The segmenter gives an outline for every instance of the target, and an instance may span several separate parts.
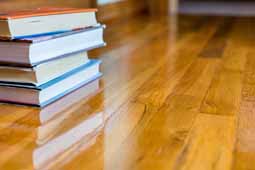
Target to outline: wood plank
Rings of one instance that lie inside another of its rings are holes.
[[[227,44],[224,52],[223,57],[222,67],[229,70],[238,71],[243,72],[244,71],[247,57],[248,49],[250,45],[249,44],[253,41],[250,36],[251,31],[250,24],[250,20],[248,19],[239,20],[237,18],[235,24],[233,24],[233,28],[227,41]]]
[[[165,101],[167,101],[159,111],[156,107],[151,106],[148,104],[143,104],[147,110],[143,110],[143,116],[138,125],[133,129],[132,133],[128,134],[124,141],[113,151],[109,152],[106,156],[107,160],[107,169],[149,169],[152,167],[160,170],[167,169],[173,166],[174,161],[184,142],[186,136],[189,130],[192,125],[192,121],[197,113],[193,112],[194,105],[193,98],[189,96],[171,96]],[[134,106],[140,102],[134,102],[129,104],[126,106],[130,107]],[[122,114],[137,114],[137,112],[128,112],[126,111]],[[109,138],[105,138],[106,142]],[[113,142],[112,145],[117,144]]]
[[[155,141],[150,136],[149,131],[144,131],[147,126],[151,127],[151,119],[154,118],[159,112],[161,115],[161,111],[158,111],[163,104],[166,105],[164,108],[172,109],[173,115],[175,115],[172,121],[177,123],[177,125],[172,123],[173,127],[180,125],[177,120],[181,117],[177,116],[180,110],[190,109],[194,107],[193,101],[187,96],[174,96],[167,99],[165,98],[171,93],[172,85],[167,88],[160,88],[156,91],[154,90],[166,80],[166,76],[170,75],[164,87],[168,87],[168,83],[178,82],[178,79],[181,78],[184,72],[178,73],[177,68],[184,71],[190,66],[190,62],[194,58],[189,54],[193,53],[195,57],[199,53],[200,49],[199,47],[201,43],[206,43],[206,39],[200,39],[200,36],[193,36],[189,38],[182,41],[178,48],[182,51],[182,56],[178,53],[172,57],[180,57],[182,58],[178,58],[179,64],[175,59],[165,60],[166,64],[162,65],[158,70],[158,72],[152,75],[150,80],[151,84],[145,82],[140,89],[137,90],[137,96],[132,99],[126,104],[120,107],[120,109],[116,111],[112,119],[115,121],[110,121],[109,123],[104,132],[103,142],[108,146],[106,150],[102,151],[105,157],[105,165],[107,169],[119,168],[124,169],[130,166],[125,167],[127,163],[134,164],[133,159],[126,162],[124,158],[119,155],[119,148],[128,152],[128,154],[133,154],[135,159],[140,156],[140,153],[130,153],[132,146],[133,140],[128,140],[134,136],[141,135],[141,141],[144,135],[148,135],[148,140]],[[92,154],[91,151],[81,153],[78,157],[64,167],[64,169],[68,169],[77,167],[76,161],[80,162],[81,158],[87,157],[88,153]],[[102,164],[95,160],[88,163],[82,163],[83,168],[91,168],[98,169],[102,168]],[[189,123],[185,123],[189,128],[191,125],[191,120],[194,116],[187,110],[187,117],[184,118],[184,121],[189,121]],[[188,49],[184,52],[182,47],[191,40],[193,43],[193,48]],[[135,118],[135,121],[129,121],[126,118],[128,115]],[[150,154],[146,154],[146,159],[151,160],[152,158]],[[173,139],[174,141],[179,132],[173,134]],[[174,70],[170,67],[171,63],[176,65]],[[210,27],[206,27],[200,30],[205,32]],[[138,165],[138,167],[145,168],[149,166],[142,165]],[[183,61],[182,57],[187,59],[190,55],[190,60]],[[155,101],[158,100],[162,101],[155,105]],[[159,164],[159,168],[167,167]],[[180,107],[181,103],[185,105],[185,107]],[[124,118],[126,123],[123,122],[121,117]],[[126,125],[129,130],[124,130]],[[211,28],[212,34],[215,29]],[[170,101],[165,104],[164,100]],[[159,143],[166,141],[159,140]],[[101,156],[99,156],[99,160],[102,160]],[[160,95],[155,94],[164,94],[164,96]],[[167,112],[162,111],[165,115]],[[211,36],[208,33],[208,38]],[[131,142],[131,143],[125,141],[127,140]],[[185,99],[186,102],[182,103]],[[159,126],[158,122],[156,126]],[[150,153],[151,150],[147,151]],[[175,110],[177,106],[177,111]],[[117,116],[117,119],[114,117]],[[118,127],[118,129],[114,128]]]
[[[132,133],[134,129],[137,125],[142,120],[145,113],[145,108],[144,104],[136,103],[132,105],[126,105],[119,110],[107,123],[104,129],[100,134],[102,135],[98,138],[95,144],[89,149],[82,152],[74,159],[68,163],[64,167],[62,164],[61,169],[78,169],[82,167],[86,169],[88,168],[95,169],[108,168],[109,164],[111,161],[110,156],[116,149],[116,147],[120,145],[126,138],[128,134]],[[129,114],[126,113],[127,109],[131,113]],[[58,167],[57,164],[54,169]],[[135,113],[137,114],[130,114]],[[79,164],[76,163],[79,162]]]
[[[159,169],[168,169],[169,167],[173,167],[175,160],[183,145],[185,138],[187,135],[194,119],[201,102],[202,102],[203,96],[201,97],[199,93],[194,93],[193,96],[184,95],[189,88],[185,89],[182,85],[185,82],[191,84],[195,78],[197,79],[201,78],[208,73],[213,75],[217,60],[213,62],[211,60],[203,59],[197,59],[190,66],[186,73],[180,81],[181,83],[177,85],[175,89],[178,89],[179,95],[174,95],[174,93],[168,97],[165,101],[159,103],[164,103],[162,109],[157,109],[161,105],[152,105],[152,102],[148,102],[148,100],[139,100],[139,102],[145,104],[147,109],[144,118],[140,123],[143,127],[137,127],[131,136],[139,139],[139,144],[132,141],[125,142],[120,148],[132,148],[133,151],[125,150],[124,158],[119,158],[122,160],[126,158],[126,156],[135,158],[130,161],[129,157],[128,166],[125,161],[124,164],[119,164],[119,159],[113,156],[116,159],[110,167],[115,167],[127,169],[131,168],[138,169],[148,169],[150,166]],[[205,92],[210,83],[211,79],[207,78],[202,85],[197,81],[192,88],[196,89],[205,86]],[[191,69],[200,70],[195,72],[199,74],[194,74],[194,78],[188,79],[188,74]],[[160,97],[153,95],[150,100],[155,98],[153,104],[156,101],[164,99],[162,95]],[[158,129],[163,129],[166,128],[169,130],[157,133]],[[143,149],[142,151],[134,151],[133,146],[134,148],[137,144],[138,150]],[[168,158],[158,160],[156,157],[166,157]],[[213,63],[207,65],[205,63],[209,61]],[[173,82],[172,78],[168,78],[169,82]],[[159,135],[154,141],[154,135]],[[158,119],[155,115],[159,116],[163,119]],[[138,145],[142,143],[147,145],[144,146]],[[171,122],[165,123],[168,119]],[[151,124],[155,121],[158,124]],[[149,143],[154,145],[149,147]],[[146,138],[146,142],[142,140]],[[153,130],[149,128],[148,127],[154,128]],[[148,163],[153,161],[153,164]],[[148,88],[146,91],[149,92]],[[164,91],[163,93],[168,91]]]
[[[233,170],[253,170],[255,169],[254,165],[255,159],[255,153],[253,152],[244,152],[238,151],[240,152],[235,152],[235,161],[233,165]]]
[[[94,97],[85,104],[79,103],[76,111],[81,110],[78,112],[82,113],[91,114],[102,109],[103,109],[105,113],[110,115],[116,111],[131,95],[135,95],[132,93],[136,90],[163,65],[167,58],[162,57],[162,58],[155,66],[155,62],[149,61],[144,65],[140,65],[143,67],[138,67],[131,72],[129,77],[125,77],[127,78],[122,80],[123,76],[119,76],[119,79],[114,80],[115,83],[105,83],[105,89],[108,91],[104,91],[104,95],[105,101],[102,101],[102,92]],[[25,151],[30,151],[36,146],[30,142],[36,138],[34,133],[35,129],[32,128],[32,132],[28,132],[24,133],[28,136],[21,136],[20,140],[22,140],[22,142],[15,141],[14,135],[21,132],[12,133],[10,137],[14,140],[12,145],[6,149],[7,154],[1,158],[2,165],[5,166],[9,161],[11,157],[18,157],[24,154]],[[161,55],[167,54],[164,46],[158,46],[157,43],[164,43],[169,42],[167,37],[164,39],[159,39],[156,41],[147,41],[148,45],[147,47],[151,47],[151,51],[161,51]],[[196,39],[202,35],[192,33],[181,41],[180,46],[184,46],[186,41],[188,43],[195,40],[202,41],[200,40],[207,41],[202,39]],[[129,58],[130,60],[139,59],[135,61],[143,62],[140,51],[136,51],[132,53],[133,58]],[[208,32],[208,30],[214,31],[214,27],[209,27],[209,23],[206,27],[201,28],[201,32],[202,31]],[[106,72],[105,78],[109,77],[109,81],[113,74],[109,74],[118,68],[114,68],[110,73]],[[198,42],[196,48],[190,48],[196,53],[199,49],[199,44]],[[123,72],[116,72],[120,75],[126,75],[125,69]],[[68,128],[70,124],[63,124],[62,128]],[[143,57],[151,56],[147,52]],[[149,67],[151,62],[155,67]],[[125,61],[123,58],[119,58],[120,61]],[[141,70],[146,66],[147,70]],[[129,80],[128,85],[125,81]],[[136,75],[134,78],[130,75]],[[110,64],[108,69],[111,69]],[[55,132],[49,135],[58,133]],[[28,135],[32,133],[33,136]],[[170,60],[173,62],[176,60]],[[182,65],[186,67],[183,63]],[[125,93],[127,91],[130,93]],[[61,129],[57,131],[62,131]],[[14,152],[9,152],[12,150]],[[26,152],[29,154],[30,152]],[[115,90],[118,89],[118,91]],[[112,92],[115,91],[115,93]]]
[[[240,104],[241,94],[241,89],[242,75],[240,72],[223,69],[217,74],[215,74],[214,78],[205,98],[204,101],[201,106],[200,111],[204,113],[214,114],[229,115],[234,115],[238,113]]]
[[[218,28],[214,35],[210,40],[205,47],[203,51],[201,51],[200,56],[201,57],[217,58],[222,57],[222,55],[224,51],[228,37],[229,37],[229,32],[231,32],[233,21],[232,22],[229,18],[227,21],[226,19],[224,23],[223,21],[220,26]]]
[[[238,121],[239,121],[238,125],[237,134],[237,139],[235,151],[235,161],[233,165],[233,169],[236,170],[244,170],[248,169],[251,170],[255,169],[253,165],[254,165],[255,157],[255,146],[254,148],[255,137],[254,133],[255,127],[254,123],[255,119],[255,115],[254,117],[255,111],[254,107],[255,105],[255,101],[244,101],[246,100],[242,101],[241,106],[240,112],[238,116]]]
[[[104,76],[100,83],[100,90],[89,98],[82,98],[60,112],[45,125],[40,125],[39,109],[1,104],[0,121],[0,169],[8,170],[57,169],[69,170],[90,169],[102,169],[145,170],[156,169],[160,170],[177,169],[231,169],[231,163],[234,170],[245,169],[254,169],[254,118],[254,63],[254,41],[253,30],[254,26],[252,18],[231,19],[229,28],[225,29],[219,24],[229,21],[225,18],[182,16],[178,22],[169,21],[169,17],[156,20],[147,16],[143,16],[117,23],[111,23],[106,32],[106,38],[110,46],[91,52],[94,58],[100,57],[103,61],[102,71]],[[110,118],[102,129],[75,142],[73,146],[66,148],[58,155],[35,165],[33,154],[36,148],[51,141],[56,137],[79,125],[90,116],[99,112]],[[215,51],[215,56],[211,57],[205,56],[206,49],[221,49]],[[41,127],[45,127],[38,143],[38,131]],[[236,134],[236,118],[238,114],[238,130]],[[236,141],[235,153],[232,152]]]
[[[222,61],[221,65],[217,71],[215,75],[211,85],[209,89],[202,105],[200,111],[204,113],[217,114],[230,115],[234,115],[238,113],[240,105],[241,97],[241,93],[243,74],[244,66],[246,61],[247,49],[246,44],[240,37],[244,38],[245,36],[247,39],[247,30],[245,28],[239,26],[243,24],[242,22],[237,22],[231,32],[228,40],[222,57]],[[240,36],[237,32],[242,34]]]
[[[189,76],[184,73],[187,73],[194,67],[199,69],[199,65],[195,64],[200,62],[196,58],[202,49],[203,45],[206,44],[209,39],[214,32],[217,27],[208,28],[206,23],[205,28],[201,29],[201,35],[189,37],[192,39],[186,39],[186,41],[180,42],[179,46],[175,46],[175,50],[171,56],[165,63],[158,71],[158,72],[151,77],[156,77],[150,80],[150,84],[146,83],[139,90],[139,95],[134,99],[142,103],[148,104],[152,104],[156,107],[160,108],[164,103],[165,100],[168,96],[176,91],[175,87],[179,82],[183,76]],[[204,35],[202,38],[203,32],[208,32],[206,39]],[[190,48],[186,48],[188,43]],[[180,95],[185,95],[184,93],[180,93]],[[198,75],[194,75],[195,78]]]
[[[235,140],[236,124],[236,120],[234,116],[229,117],[227,116],[207,115],[203,114],[199,114],[196,119],[193,126],[191,131],[179,156],[175,165],[175,168],[179,170],[195,170],[199,169],[214,170],[230,170],[232,166],[233,154]]]
[[[218,69],[220,63],[220,59],[214,59],[202,58],[198,57],[192,64],[186,72],[185,74],[177,85],[173,91],[173,94],[178,95],[186,95],[195,97],[199,101],[201,102],[206,94],[207,91],[210,86],[210,85],[215,74]]]
[[[255,53],[253,51],[249,51],[247,55],[247,63],[246,63],[244,79],[242,92],[242,96],[244,100],[249,101],[255,101],[255,87],[254,85],[255,81],[254,77],[255,73],[255,68],[254,70],[255,62],[254,55]]]
[[[235,161],[233,165],[234,169],[235,170],[243,170],[248,169],[250,170],[254,169],[255,151],[254,143],[255,139],[254,133],[253,133],[255,129],[254,123],[255,117],[254,118],[255,109],[254,111],[255,101],[254,84],[255,80],[254,77],[255,71],[254,67],[255,65],[254,54],[252,44],[251,42],[248,47],[247,54],[247,60],[244,71],[244,76],[242,94],[242,100],[240,108],[240,112],[238,115],[239,124],[238,122],[237,140],[235,156]],[[254,24],[253,23],[250,27],[250,28],[254,28]]]
[[[197,64],[191,65],[186,63],[189,60],[185,60],[186,64],[181,63],[180,67],[175,66],[174,72],[170,69],[169,69],[170,73],[165,68],[170,68],[169,63],[161,69],[158,72],[153,80],[150,80],[151,84],[146,83],[141,89],[143,93],[139,92],[139,94],[134,101],[134,103],[130,103],[124,106],[129,108],[136,105],[138,103],[145,105],[146,110],[143,110],[143,119],[139,122],[142,127],[138,127],[134,129],[132,134],[129,134],[133,137],[138,138],[142,141],[144,135],[147,135],[146,139],[152,143],[153,143],[154,139],[151,135],[152,131],[147,131],[146,126],[152,126],[156,132],[157,127],[162,128],[158,122],[156,125],[151,125],[150,121],[154,121],[155,115],[162,114],[171,113],[172,117],[168,128],[173,128],[173,132],[169,135],[171,139],[165,141],[164,136],[168,134],[168,132],[161,137],[164,139],[157,138],[159,143],[164,142],[174,143],[175,150],[169,151],[167,163],[161,165],[159,161],[156,165],[159,169],[163,169],[167,167],[172,164],[176,154],[180,148],[182,141],[185,137],[186,132],[191,126],[192,120],[194,117],[194,108],[198,109],[197,100],[194,100],[194,96],[184,96],[180,95],[172,96],[172,95],[167,98],[167,94],[171,94],[172,85],[176,82],[182,77],[183,73],[181,74],[178,73],[177,68],[184,71],[194,66],[202,66]],[[139,157],[143,157],[143,160],[139,161],[139,163],[135,164],[136,160],[129,160],[129,165],[124,161],[125,159],[121,157],[121,161],[117,158],[115,154],[111,157],[111,155],[107,155],[112,161],[112,157],[117,160],[109,164],[109,168],[115,167],[123,169],[135,166],[136,169],[146,169],[152,165],[147,165],[152,159],[155,160],[154,156],[150,154],[155,149],[157,149],[158,145],[152,148],[148,149],[146,144],[144,147],[147,148],[148,153],[138,152],[139,153],[129,153],[132,152],[125,149],[126,153],[124,154],[130,154],[134,156],[134,159],[139,159]],[[120,146],[120,148],[133,148],[133,141],[125,142],[124,146]],[[180,127],[182,121],[179,115],[183,115],[183,124],[186,124],[187,130]],[[213,73],[213,67],[209,68],[209,72]],[[126,114],[133,114],[133,112],[126,111]],[[180,57],[184,57],[187,59],[186,55],[181,56],[177,55]],[[165,88],[156,88],[160,85]],[[181,139],[179,141],[175,138],[179,138],[179,135]],[[195,63],[200,62],[195,60],[194,64]],[[183,112],[187,112],[186,113],[184,117]],[[195,57],[198,53],[194,53]],[[166,78],[169,74],[170,78]],[[160,109],[162,105],[164,109]],[[163,155],[168,151],[164,151]],[[179,58],[182,62],[182,58]],[[165,79],[160,79],[163,77]],[[163,80],[168,80],[164,82]],[[143,156],[140,154],[145,154]],[[153,166],[155,166],[155,161]],[[160,75],[163,74],[164,76]]]
[[[240,113],[238,115],[239,122],[238,126],[237,137],[237,142],[235,156],[235,161],[233,165],[233,169],[236,170],[248,170],[246,169],[252,170],[254,169],[255,153],[254,143],[255,139],[254,132],[255,128],[254,123],[255,118],[254,117],[255,94],[254,91],[254,61],[253,56],[252,54],[248,54],[247,64],[246,65],[245,70],[245,74],[243,83],[242,98]]]
[[[120,1],[116,1],[116,2],[103,5],[99,5],[97,6],[99,10],[98,17],[99,20],[101,21],[108,22],[112,22],[112,20],[121,20],[129,18],[140,14],[145,11],[147,7],[146,4],[145,0],[136,1],[134,0],[124,0]]]

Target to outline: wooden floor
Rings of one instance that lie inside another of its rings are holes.
[[[153,19],[146,17],[138,17],[134,19],[108,25],[106,32],[107,47],[91,52],[92,57],[98,56],[103,60],[102,71],[104,75],[100,82],[100,87],[97,91],[96,85],[90,84],[96,91],[89,97],[84,97],[83,91],[77,91],[73,99],[69,97],[68,102],[59,102],[41,110],[37,108],[0,104],[0,170],[7,170],[173,170],[255,170],[255,22],[255,18],[189,17],[183,16],[178,18]]]

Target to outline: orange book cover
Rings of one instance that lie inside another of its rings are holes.
[[[39,8],[31,10],[16,11],[12,11],[4,13],[0,13],[0,20],[18,19],[23,18],[35,17],[39,16],[56,15],[72,13],[77,13],[92,12],[96,12],[97,10],[98,9],[90,8],[56,8],[48,7],[46,8]]]

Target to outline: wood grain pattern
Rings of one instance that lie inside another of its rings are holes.
[[[201,112],[215,114],[221,114],[236,115],[239,111],[240,104],[241,98],[241,94],[243,75],[244,66],[246,61],[247,50],[246,45],[246,41],[250,41],[247,36],[247,31],[246,27],[240,27],[239,25],[244,23],[237,20],[235,25],[233,25],[232,29],[229,34],[229,38],[222,38],[222,36],[218,37],[221,39],[220,42],[225,42],[224,49],[220,56],[222,60],[211,84],[200,110]],[[241,37],[246,39],[242,41]],[[220,32],[225,32],[224,30]],[[218,51],[215,52],[218,53]]]
[[[138,15],[143,12],[146,11],[147,7],[145,1],[146,0],[135,1],[137,0],[121,0],[123,1],[118,1],[114,3],[110,3],[105,5],[99,5],[97,6],[99,10],[98,16],[99,20],[102,20],[106,22],[112,22],[110,21],[116,19],[121,20],[126,20],[131,17],[134,16]]]
[[[105,38],[108,43],[107,47],[91,51],[89,55],[93,58],[100,58],[103,62],[101,70],[104,74],[98,85],[98,89],[88,97],[81,88],[71,97],[66,96],[59,104],[55,103],[49,108],[41,109],[30,107],[0,104],[0,169],[7,170],[59,169],[64,170],[81,170],[85,169],[106,170],[178,170],[187,169],[202,170],[206,169],[227,170],[245,170],[254,169],[255,152],[254,143],[254,105],[254,76],[255,72],[254,47],[254,18],[236,18],[181,16],[177,19],[161,18],[157,20],[146,15],[142,15],[134,18],[130,18],[124,22],[110,22],[107,29]],[[53,142],[57,143],[53,149],[47,149]],[[88,121],[98,117],[93,124]],[[50,116],[49,120],[44,120],[46,116]],[[97,127],[96,120],[100,121]]]
[[[167,0],[163,0],[159,1],[155,0],[148,0],[146,1],[149,8],[150,14],[153,16],[167,15],[170,14],[170,4],[171,2]]]
[[[236,124],[234,116],[232,117],[225,116],[205,115],[201,114],[197,116],[197,117],[187,139],[185,143],[182,151],[177,159],[176,165],[176,169],[186,170],[205,169],[209,170],[218,169],[231,169],[232,165],[233,155],[235,140],[235,136]]]
[[[254,169],[255,154],[254,140],[255,142],[254,129],[255,131],[254,120],[255,120],[254,115],[255,95],[254,91],[255,85],[254,87],[255,77],[254,79],[255,71],[254,49],[253,44],[254,35],[249,35],[249,39],[247,39],[251,41],[246,41],[246,61],[244,69],[244,73],[242,93],[242,99],[240,109],[238,116],[239,121],[238,125],[237,134],[237,139],[236,150],[235,155],[234,170],[243,170],[247,169],[252,170]],[[255,25],[250,21],[248,25],[246,20],[246,26],[247,32],[255,27]]]
[[[217,74],[216,74],[208,91],[204,101],[201,107],[200,111],[204,113],[219,114],[235,115],[239,110],[241,91],[241,84],[242,76],[240,72],[236,72],[224,69]]]

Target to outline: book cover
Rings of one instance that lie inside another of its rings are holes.
[[[79,33],[92,31],[98,29],[104,29],[107,27],[104,25],[97,24],[99,25],[85,28],[80,28],[68,31],[60,32],[55,32],[38,35],[34,35],[20,38],[14,39],[10,39],[3,37],[0,36],[0,42],[13,42],[30,43],[39,43],[45,41],[52,40],[50,39],[55,39],[67,36],[70,36],[75,34],[79,34]]]
[[[101,62],[100,60],[96,60],[92,59],[87,63],[79,67],[64,74],[63,75],[56,78],[46,83],[39,86],[35,86],[34,84],[29,83],[25,83],[7,82],[1,82],[0,80],[0,86],[6,86],[20,88],[24,88],[38,90],[42,90],[49,87],[50,86],[61,81],[66,78],[74,74],[79,72],[80,71],[90,67],[97,64],[100,64]],[[101,76],[101,73],[100,74]]]
[[[0,20],[18,19],[25,18],[41,16],[56,15],[64,14],[77,13],[92,12],[96,12],[97,10],[98,9],[90,8],[87,9],[83,8],[61,8],[47,7],[43,7],[45,8],[40,8],[29,10],[12,11],[4,13],[0,13]]]

